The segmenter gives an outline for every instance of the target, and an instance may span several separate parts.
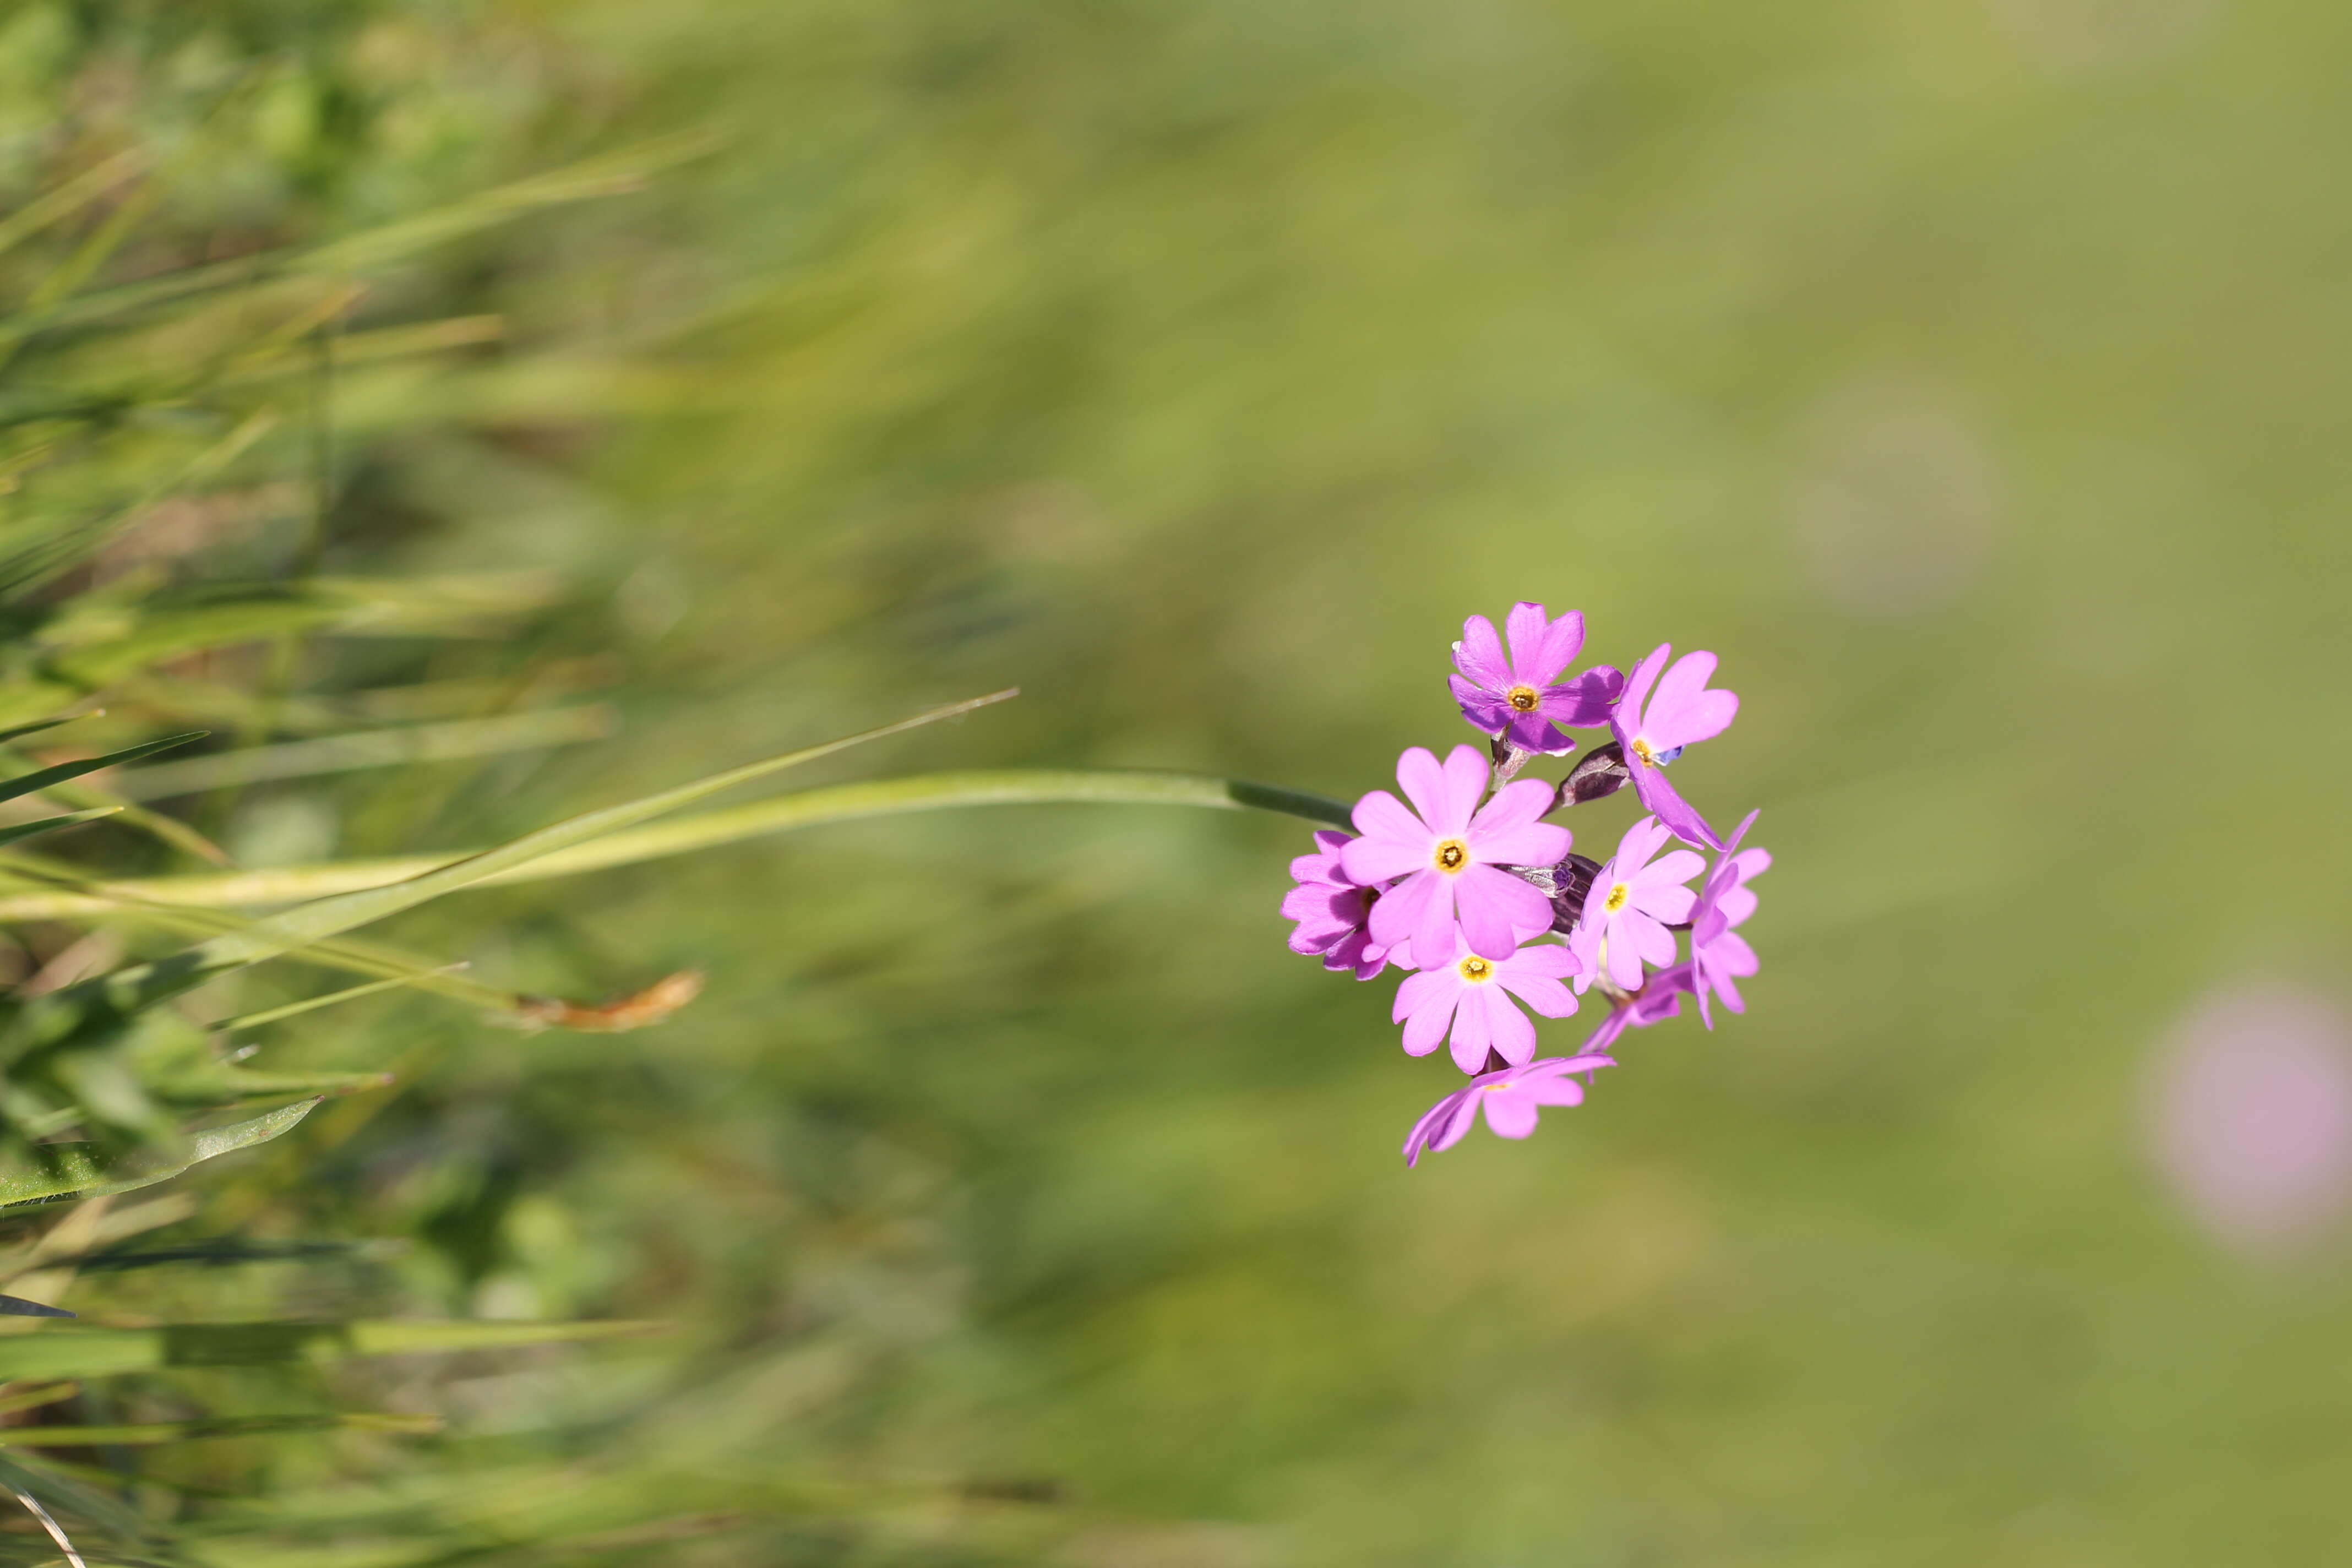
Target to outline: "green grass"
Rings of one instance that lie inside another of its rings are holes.
[[[615,1343],[139,1363],[15,1415],[88,1437],[82,1448],[8,1447],[87,1552],[280,1563],[1636,1564],[2332,1563],[2347,1544],[2341,1238],[2255,1265],[2198,1233],[2153,1171],[2141,1122],[2152,1053],[2186,1006],[2248,975],[2335,986],[2344,966],[2345,637],[2342,19],[2292,5],[1526,7],[433,5],[25,6],[0,24],[0,213],[58,213],[2,251],[0,724],[101,704],[107,715],[11,742],[19,772],[204,728],[197,795],[68,780],[24,816],[146,805],[0,850],[17,963],[135,972],[260,910],[91,912],[89,883],[185,888],[348,862],[422,866],[970,694],[1019,685],[1020,700],[811,764],[789,787],[854,805],[899,775],[1113,768],[1255,779],[1342,800],[1384,783],[1397,749],[1463,739],[1441,680],[1461,618],[1525,595],[1586,610],[1597,658],[1711,647],[1743,712],[1676,777],[1771,847],[1746,1017],[1653,1029],[1525,1147],[1477,1136],[1406,1173],[1395,1145],[1452,1075],[1396,1050],[1387,996],[1285,952],[1274,909],[1307,826],[1257,814],[1034,804],[852,820],[751,799],[629,830],[677,853],[468,891],[151,1011],[138,1062],[209,1059],[202,1021],[259,1016],[383,973],[422,980],[228,1033],[246,1073],[396,1076],[162,1186],[11,1218],[11,1289],[113,1323],[242,1325],[253,1358],[309,1323],[666,1321]],[[620,996],[694,968],[705,993],[659,1027],[614,1034],[506,1027],[496,998]],[[409,735],[592,702],[617,718],[551,744],[427,751]],[[373,765],[278,774],[239,752],[325,741]],[[130,1122],[83,1130],[111,1159],[154,1160]],[[1605,850],[1631,810],[1611,802],[1577,835]],[[28,1521],[0,1557],[54,1558]]]

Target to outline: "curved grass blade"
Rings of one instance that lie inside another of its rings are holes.
[[[240,1122],[191,1133],[180,1151],[169,1154],[143,1149],[116,1155],[82,1143],[41,1144],[16,1155],[0,1172],[0,1208],[122,1193],[165,1181],[205,1161],[275,1139],[299,1123],[320,1101],[314,1097]]]
[[[617,711],[608,704],[599,703],[478,719],[367,731],[216,753],[137,769],[113,781],[114,792],[126,800],[146,801],[229,786],[422,762],[434,762],[573,744],[609,737],[618,726]]]
[[[633,864],[804,827],[880,816],[983,805],[1081,804],[1177,805],[1229,810],[1265,810],[1343,829],[1351,824],[1347,804],[1305,792],[1215,776],[1170,773],[1061,770],[991,770],[913,775],[795,793],[617,832],[481,879],[480,886],[505,886]],[[102,911],[104,896],[136,897],[167,908],[255,907],[383,887],[450,863],[447,857],[414,856],[94,885],[83,898],[33,895],[0,898],[0,919],[79,918]]]
[[[58,1548],[70,1568],[88,1568],[87,1563],[62,1528],[33,1495],[11,1485],[8,1489],[16,1499],[33,1516]]]
[[[904,720],[713,774],[696,782],[578,816],[488,850],[390,885],[313,900],[207,942],[174,956],[63,989],[36,1002],[24,1015],[28,1021],[37,1011],[62,1014],[96,1005],[121,1016],[188,990],[212,976],[283,955],[417,906],[563,849],[585,844],[758,778],[877,739],[962,714],[1017,694],[1008,690],[946,706]]]

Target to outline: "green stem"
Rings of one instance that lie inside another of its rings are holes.
[[[540,857],[475,885],[502,885],[577,874],[649,860],[803,827],[860,819],[977,805],[1081,804],[1154,805],[1276,812],[1344,829],[1349,808],[1341,802],[1299,791],[1208,775],[1067,770],[996,770],[922,774],[805,791],[626,829]],[[105,890],[155,902],[219,908],[282,904],[380,887],[408,879],[465,858],[455,853],[121,882]],[[60,919],[103,913],[110,907],[105,897],[50,892],[0,899],[0,919]]]

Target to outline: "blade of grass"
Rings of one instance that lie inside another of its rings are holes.
[[[32,794],[65,781],[205,738],[208,731],[195,731],[164,738],[96,757],[60,763],[0,783],[0,803]]]
[[[166,1155],[149,1149],[117,1154],[89,1144],[59,1143],[39,1145],[0,1170],[0,1208],[126,1192],[168,1180],[203,1162],[276,1138],[298,1124],[320,1101],[314,1098],[223,1127],[191,1132],[181,1151]]]
[[[134,770],[110,781],[113,792],[130,801],[145,801],[228,786],[421,762],[434,762],[577,743],[610,736],[617,726],[617,711],[605,703],[338,735],[220,753]]]
[[[908,719],[734,768],[684,785],[575,816],[497,847],[394,884],[312,900],[168,958],[68,987],[36,1001],[21,1017],[35,1037],[42,1027],[38,1014],[58,1015],[97,1006],[120,1016],[184,992],[215,975],[274,958],[419,905],[565,848],[593,841],[740,784],[869,742],[968,712],[1017,694],[1011,689],[936,709]]]
[[[109,806],[80,811],[0,827],[0,847],[47,832],[118,814],[125,808],[118,806]]]
[[[501,886],[572,875],[730,844],[773,833],[863,818],[980,805],[1075,804],[1154,805],[1276,812],[1321,825],[1347,827],[1351,823],[1347,804],[1305,792],[1209,775],[1070,770],[1001,770],[933,773],[832,786],[713,810],[613,834],[479,880],[479,886]],[[455,856],[414,856],[104,884],[104,891],[154,900],[159,906],[227,908],[261,906],[385,886],[450,863]],[[39,894],[0,898],[0,919],[72,919],[103,911],[97,899]]]
[[[226,1416],[170,1422],[107,1426],[54,1426],[0,1427],[0,1447],[23,1448],[155,1445],[200,1439],[337,1429],[354,1429],[416,1435],[436,1433],[443,1425],[437,1416],[353,1412],[350,1413]]]
[[[636,1336],[662,1331],[667,1324],[644,1321],[519,1321],[474,1320],[367,1320],[352,1321],[282,1321],[210,1323],[171,1323],[158,1327],[120,1328],[75,1322],[43,1323],[20,1333],[0,1337],[0,1381],[101,1376],[174,1366],[263,1365],[401,1354],[443,1354]]]

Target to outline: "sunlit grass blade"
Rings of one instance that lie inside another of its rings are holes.
[[[7,1454],[0,1454],[0,1485],[5,1485],[22,1500],[35,1497],[45,1498],[127,1542],[143,1542],[148,1536],[148,1524],[137,1512],[106,1492],[60,1475],[46,1465],[35,1466]],[[53,1530],[53,1539],[63,1531]]]
[[[18,852],[0,858],[0,875],[40,883],[59,890],[45,896],[72,902],[79,918],[113,917],[184,935],[207,936],[244,930],[257,922],[253,917],[227,912],[225,909],[149,900],[124,887],[97,884],[72,874],[59,865]],[[297,956],[317,966],[377,977],[485,1008],[509,1010],[515,1005],[516,997],[462,976],[460,964],[439,964],[388,946],[347,937],[309,945]]]
[[[187,990],[219,973],[266,961],[417,906],[563,849],[587,843],[746,783],[869,742],[969,712],[1015,694],[1010,690],[941,707],[904,720],[721,772],[693,783],[584,814],[401,882],[305,903],[169,958],[64,989],[35,1003],[26,1015],[47,1008],[60,1013],[97,1002],[121,1015]]]
[[[401,974],[292,1003],[233,1017],[214,1026],[224,1032],[233,1033],[258,1027],[392,989],[413,985],[424,976]],[[446,973],[464,966],[451,965],[435,973]]]
[[[298,1124],[320,1101],[314,1098],[240,1122],[191,1133],[178,1151],[168,1152],[149,1149],[118,1152],[87,1143],[47,1143],[19,1151],[0,1163],[0,1207],[98,1196],[130,1191],[168,1180],[203,1162],[276,1138]]]
[[[810,826],[887,816],[986,805],[1080,804],[1167,805],[1274,812],[1326,826],[1349,827],[1350,809],[1345,803],[1304,792],[1209,775],[1168,773],[1065,770],[998,770],[933,773],[831,786],[720,808],[618,832],[480,879],[480,886],[504,886],[624,866]],[[385,886],[450,863],[452,857],[413,856],[103,884],[106,890],[153,900],[160,906],[257,907]],[[0,897],[0,919],[84,919],[105,907],[88,896],[32,894]]]

